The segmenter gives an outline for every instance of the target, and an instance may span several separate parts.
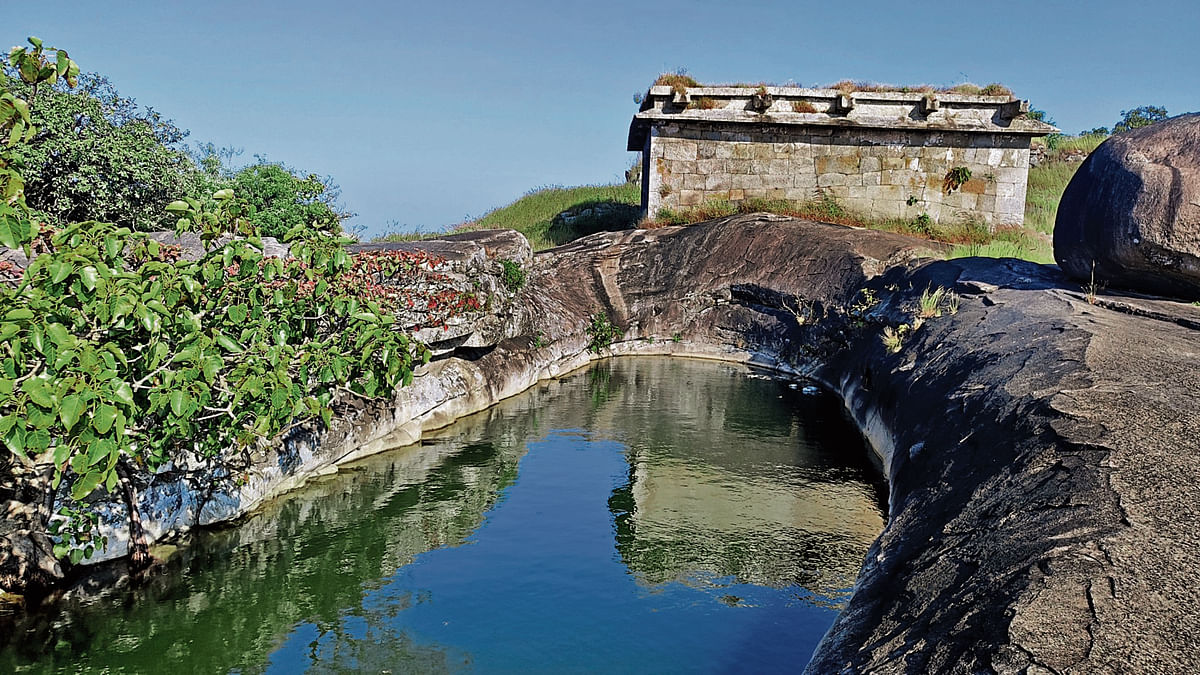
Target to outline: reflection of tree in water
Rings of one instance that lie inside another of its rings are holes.
[[[593,366],[588,372],[588,387],[592,401],[592,408],[597,409],[607,403],[614,390],[614,385],[612,377],[611,361],[604,361]]]
[[[403,606],[362,609],[364,593],[382,587],[388,577],[419,554],[437,547],[458,545],[476,529],[503,489],[514,481],[524,445],[450,442],[416,449],[428,466],[415,474],[410,455],[376,457],[328,481],[320,482],[269,506],[237,527],[201,533],[172,563],[173,571],[137,588],[119,587],[98,600],[64,604],[45,613],[32,613],[20,625],[0,626],[0,673],[25,668],[80,672],[124,669],[137,672],[261,672],[283,637],[299,624],[309,623],[336,636],[344,632],[348,615],[371,626],[367,639],[393,640],[388,645],[354,644],[355,640],[327,640],[335,670],[346,664],[411,663],[415,671],[438,671],[453,666],[439,647],[414,645],[404,635],[387,635],[386,614],[400,612]]]
[[[307,666],[331,671],[461,669],[471,657],[435,644],[422,644],[396,627],[405,608],[422,600],[419,596],[390,596],[389,577],[423,551],[457,545],[473,533],[515,477],[528,440],[552,429],[585,429],[592,436],[620,439],[627,448],[628,476],[609,498],[621,561],[643,582],[652,584],[709,574],[774,586],[800,585],[815,590],[849,585],[868,545],[882,525],[869,467],[857,438],[843,439],[844,427],[813,426],[799,408],[813,403],[774,381],[747,379],[744,369],[682,359],[617,359],[603,362],[586,375],[586,387],[573,378],[550,382],[436,433],[421,445],[379,455],[268,505],[234,527],[201,533],[171,561],[169,572],[136,589],[116,587],[99,599],[66,601],[5,626],[0,616],[0,671],[261,672],[287,637],[309,648]],[[828,510],[808,510],[809,522],[795,518],[797,495],[816,486],[854,527],[835,524]],[[820,435],[842,454],[811,450],[809,441]],[[724,510],[718,506],[733,495],[743,507]],[[726,518],[749,518],[750,526],[732,527]]]
[[[398,673],[447,673],[470,668],[471,656],[457,654],[442,648],[418,644],[402,630],[397,627],[399,615],[421,600],[414,600],[410,592],[386,592],[364,609],[329,625],[318,625],[319,635],[308,643],[308,672],[331,673],[393,672]]]

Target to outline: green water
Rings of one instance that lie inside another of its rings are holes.
[[[630,358],[605,361],[587,371],[541,386],[434,434],[419,445],[388,451],[293,493],[233,527],[199,534],[180,546],[164,572],[135,589],[122,584],[103,593],[81,594],[0,624],[0,671],[207,673],[244,672],[793,672],[802,668],[847,596],[863,557],[883,525],[883,484],[833,397],[807,395],[738,367],[684,359]]]

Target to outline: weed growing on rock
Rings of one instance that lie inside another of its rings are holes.
[[[854,316],[861,318],[875,306],[878,304],[879,300],[874,291],[868,288],[862,288],[859,293],[859,299],[854,302],[850,308],[850,313]]]
[[[1084,286],[1085,296],[1088,303],[1093,305],[1097,304],[1097,295],[1104,289],[1105,284],[1096,282],[1095,271],[1095,261],[1093,260],[1091,267],[1090,282]]]
[[[951,314],[957,313],[959,300],[958,295],[940,286],[935,289],[928,287],[923,291],[918,303],[918,316],[923,319],[941,317],[944,311]]]
[[[791,105],[793,112],[798,113],[815,113],[819,111],[808,101],[793,101]]]
[[[915,231],[925,234],[927,236],[932,236],[935,232],[934,225],[931,217],[926,213],[920,213],[914,220],[912,226]]]
[[[687,93],[688,88],[701,86],[696,80],[688,75],[686,68],[679,68],[673,73],[664,73],[658,76],[654,82],[654,86],[663,85],[670,86],[673,92],[681,95]]]
[[[526,282],[527,277],[526,273],[517,262],[506,259],[498,261],[503,269],[503,283],[508,290],[515,293],[521,289]]]
[[[964,166],[957,166],[951,168],[945,175],[943,183],[943,191],[948,194],[953,192],[969,181],[972,175],[970,169]]]
[[[615,326],[605,312],[595,312],[589,318],[589,323],[586,329],[589,339],[588,351],[598,354],[604,349],[609,348],[620,335],[620,330]]]
[[[889,353],[897,353],[901,350],[905,337],[911,328],[906,324],[902,324],[895,328],[888,326],[885,327],[880,339]]]

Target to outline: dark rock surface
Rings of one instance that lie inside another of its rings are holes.
[[[890,522],[866,561],[855,595],[817,654],[809,672],[1189,672],[1200,649],[1200,600],[1193,574],[1200,566],[1200,488],[1190,477],[1200,474],[1200,349],[1200,307],[1105,293],[1093,303],[1056,269],[1024,262],[984,259],[910,262],[915,244],[903,238],[759,216],[687,228],[596,236],[556,250],[535,282],[539,316],[582,317],[600,306],[630,331],[614,352],[668,352],[678,345],[660,338],[681,332],[680,351],[756,361],[820,379],[842,394],[852,415],[884,459],[891,487]],[[912,324],[922,291],[940,285],[961,295],[958,312],[924,320],[897,353],[889,353],[879,338],[884,327]],[[870,307],[862,288],[879,300]]]
[[[1054,233],[1055,259],[1070,277],[1090,283],[1093,271],[1096,283],[1192,299],[1200,298],[1200,115],[1194,112],[1117,135],[1102,143],[1084,162],[1066,189],[1059,206]]]
[[[1200,487],[1192,478],[1200,473],[1200,348],[1200,306],[1112,293],[1090,298],[1055,268],[1012,260],[923,258],[927,243],[905,237],[758,214],[680,228],[602,233],[533,256],[527,285],[514,300],[510,334],[485,351],[435,360],[392,400],[350,410],[331,431],[288,440],[268,455],[242,492],[229,489],[207,500],[208,514],[225,520],[252,510],[265,499],[345,461],[418,440],[422,433],[596,359],[588,350],[588,316],[604,311],[624,333],[600,354],[676,354],[756,363],[823,382],[838,393],[882,460],[890,485],[890,520],[866,559],[853,596],[815,655],[808,672],[1190,672],[1200,648],[1200,595],[1193,576],[1200,567]],[[921,292],[941,286],[958,294],[957,306],[918,321]],[[898,351],[885,348],[881,335],[909,325]]]

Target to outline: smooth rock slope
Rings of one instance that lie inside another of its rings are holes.
[[[1189,672],[1200,649],[1200,600],[1193,574],[1200,566],[1200,487],[1190,478],[1200,474],[1200,332],[1200,306],[1106,292],[1090,297],[1056,268],[1013,260],[929,258],[928,241],[756,213],[688,227],[601,233],[532,257],[527,285],[512,298],[504,334],[488,347],[463,348],[433,362],[392,399],[352,409],[331,431],[291,437],[269,453],[243,487],[223,483],[206,500],[228,519],[343,461],[415,440],[430,429],[609,354],[674,354],[750,362],[821,381],[842,395],[848,410],[881,458],[890,486],[889,522],[867,557],[852,598],[815,655],[808,672]],[[598,355],[589,350],[589,316],[605,312],[623,333]],[[936,316],[919,317],[921,295],[940,287],[956,294]],[[886,333],[902,337],[884,345]]]

